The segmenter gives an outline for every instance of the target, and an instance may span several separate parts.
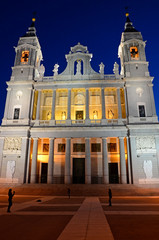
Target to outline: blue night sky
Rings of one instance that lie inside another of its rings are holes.
[[[125,6],[129,6],[130,18],[135,28],[142,33],[143,38],[146,42],[146,54],[149,67],[150,75],[154,77],[154,92],[156,105],[157,115],[159,115],[159,100],[158,98],[159,84],[159,18],[158,14],[159,8],[159,4],[158,0],[131,0],[133,1],[121,0],[110,1],[104,0],[82,0],[78,1],[72,0],[60,0],[56,1],[52,0],[38,1],[31,0],[23,1],[11,1],[7,0],[1,2],[0,27],[1,32],[0,45],[1,49],[0,68],[0,95],[1,99],[0,112],[0,121],[3,117],[6,94],[6,81],[10,81],[11,72],[11,68],[14,64],[15,52],[13,47],[17,45],[19,37],[24,35],[31,23],[32,14],[35,10],[37,13],[35,25],[43,54],[43,63],[45,67],[45,76],[51,76],[54,64],[58,63],[60,65],[59,70],[59,74],[66,68],[65,54],[69,53],[70,48],[79,42],[88,47],[89,52],[94,54],[91,63],[92,67],[95,71],[99,71],[99,65],[102,61],[105,65],[105,74],[112,74],[114,62],[120,63],[118,56],[118,47],[120,43],[121,34],[124,29],[125,19]]]

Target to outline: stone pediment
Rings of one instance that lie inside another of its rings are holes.
[[[69,54],[65,55],[67,63],[66,69],[60,74],[59,74],[55,76],[54,74],[54,78],[58,79],[57,80],[63,76],[67,76],[68,78],[70,75],[70,79],[77,78],[82,78],[85,76],[95,75],[99,77],[100,74],[94,71],[91,66],[90,63],[91,60],[93,55],[89,53],[89,52],[86,46],[84,46],[79,43],[73,47],[70,48],[71,52],[70,50]]]

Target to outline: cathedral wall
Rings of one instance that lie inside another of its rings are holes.
[[[135,136],[130,136],[131,159],[132,170],[133,176],[133,183],[136,184],[158,184],[159,182],[159,170],[158,153],[159,155],[158,148],[158,136],[154,136],[152,133],[152,129],[147,130],[147,135],[143,134],[143,132],[138,129],[138,134]],[[149,130],[149,134],[148,136],[148,132]]]

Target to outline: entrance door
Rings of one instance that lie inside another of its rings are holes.
[[[41,183],[47,183],[47,173],[48,167],[48,163],[42,163],[41,168]]]
[[[73,158],[73,183],[78,184],[84,184],[85,182],[85,158]]]
[[[76,111],[76,120],[83,120],[83,111]]]
[[[118,163],[109,163],[109,183],[119,183],[118,168]]]

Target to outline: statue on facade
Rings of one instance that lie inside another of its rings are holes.
[[[38,69],[39,75],[39,77],[37,78],[42,79],[43,77],[45,72],[45,68],[43,64],[41,64]]]
[[[56,64],[54,66],[53,72],[55,77],[56,76],[58,75],[58,70],[59,66],[60,65]]]
[[[152,177],[152,161],[150,160],[144,160],[143,167],[145,175],[146,175],[146,179],[151,179]]]
[[[119,66],[115,61],[114,65],[113,72],[114,73],[116,78],[119,78]]]
[[[100,74],[104,75],[104,69],[105,65],[101,62],[99,66],[100,67],[99,72]]]
[[[6,177],[12,179],[14,177],[15,169],[15,164],[16,166],[15,161],[8,161],[7,164],[7,168]]]
[[[76,71],[76,75],[77,75],[81,74],[81,60],[77,60]]]

